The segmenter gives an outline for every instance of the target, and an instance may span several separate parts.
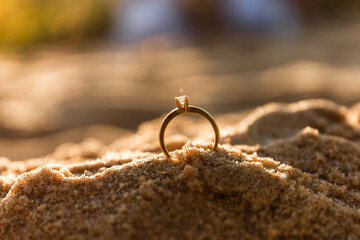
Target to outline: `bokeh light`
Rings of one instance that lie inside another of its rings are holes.
[[[188,95],[194,104],[200,105],[215,114],[243,111],[273,101],[287,102],[310,98],[325,98],[350,106],[360,100],[360,39],[360,0],[320,0],[316,1],[284,0],[226,0],[222,1],[206,0],[79,0],[75,1],[65,0],[1,0],[0,9],[0,155],[14,160],[43,156],[54,151],[58,145],[70,142],[80,142],[87,138],[95,138],[104,144],[112,144],[118,134],[134,131],[142,122],[157,118],[173,107],[173,97],[182,94]]]

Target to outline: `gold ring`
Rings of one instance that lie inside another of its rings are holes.
[[[209,112],[199,107],[188,105],[188,98],[185,94],[184,96],[178,97],[175,98],[176,104],[178,108],[173,109],[164,119],[161,126],[159,136],[160,146],[163,152],[166,156],[170,158],[170,155],[166,147],[164,142],[164,138],[165,130],[168,125],[172,119],[173,119],[179,115],[185,113],[196,113],[201,115],[205,117],[211,124],[214,130],[215,134],[215,143],[213,149],[214,152],[217,148],[220,141],[220,133],[217,125],[214,119]]]

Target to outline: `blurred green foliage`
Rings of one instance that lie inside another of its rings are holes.
[[[106,0],[0,0],[0,49],[20,49],[29,47],[37,43],[52,42],[68,42],[80,40],[91,37],[95,37],[105,33],[110,23],[110,2]]]

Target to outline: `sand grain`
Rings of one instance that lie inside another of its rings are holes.
[[[2,160],[0,167],[0,238],[5,239],[238,239],[356,239],[360,238],[360,172],[360,151],[358,143],[359,136],[357,122],[350,119],[354,111],[323,100],[312,100],[288,105],[269,105],[259,109],[240,121],[234,121],[234,117],[223,116],[218,118],[225,142],[217,152],[211,152],[213,143],[189,142],[181,149],[174,152],[171,159],[165,159],[155,144],[158,120],[143,125],[136,135],[119,140],[110,146],[101,146],[98,151],[99,159],[93,159],[80,151],[74,156],[65,153],[70,149],[65,147],[46,158],[16,162],[9,160]],[[202,123],[194,121],[194,132],[182,135],[180,123],[171,130],[178,138],[169,141],[175,149],[191,137],[203,134],[204,139],[211,139],[212,135],[201,133]],[[140,147],[126,151],[125,141]]]

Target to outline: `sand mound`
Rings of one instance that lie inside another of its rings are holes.
[[[357,112],[327,101],[313,100],[286,105],[272,104],[258,109],[244,118],[239,114],[226,115],[217,117],[222,133],[224,143],[217,152],[211,152],[212,145],[211,140],[213,133],[204,132],[206,122],[185,118],[169,130],[173,138],[167,139],[172,149],[176,149],[189,139],[200,136],[210,143],[188,142],[182,149],[174,152],[171,159],[165,159],[163,154],[158,154],[157,135],[160,119],[143,124],[136,135],[121,138],[109,146],[98,145],[95,140],[78,145],[64,145],[47,157],[18,162],[4,159],[0,161],[0,238],[5,239],[238,239],[275,239],[304,238],[327,239],[360,239],[360,172],[360,156]],[[103,156],[98,159],[91,159],[90,149],[96,149],[96,156]]]

